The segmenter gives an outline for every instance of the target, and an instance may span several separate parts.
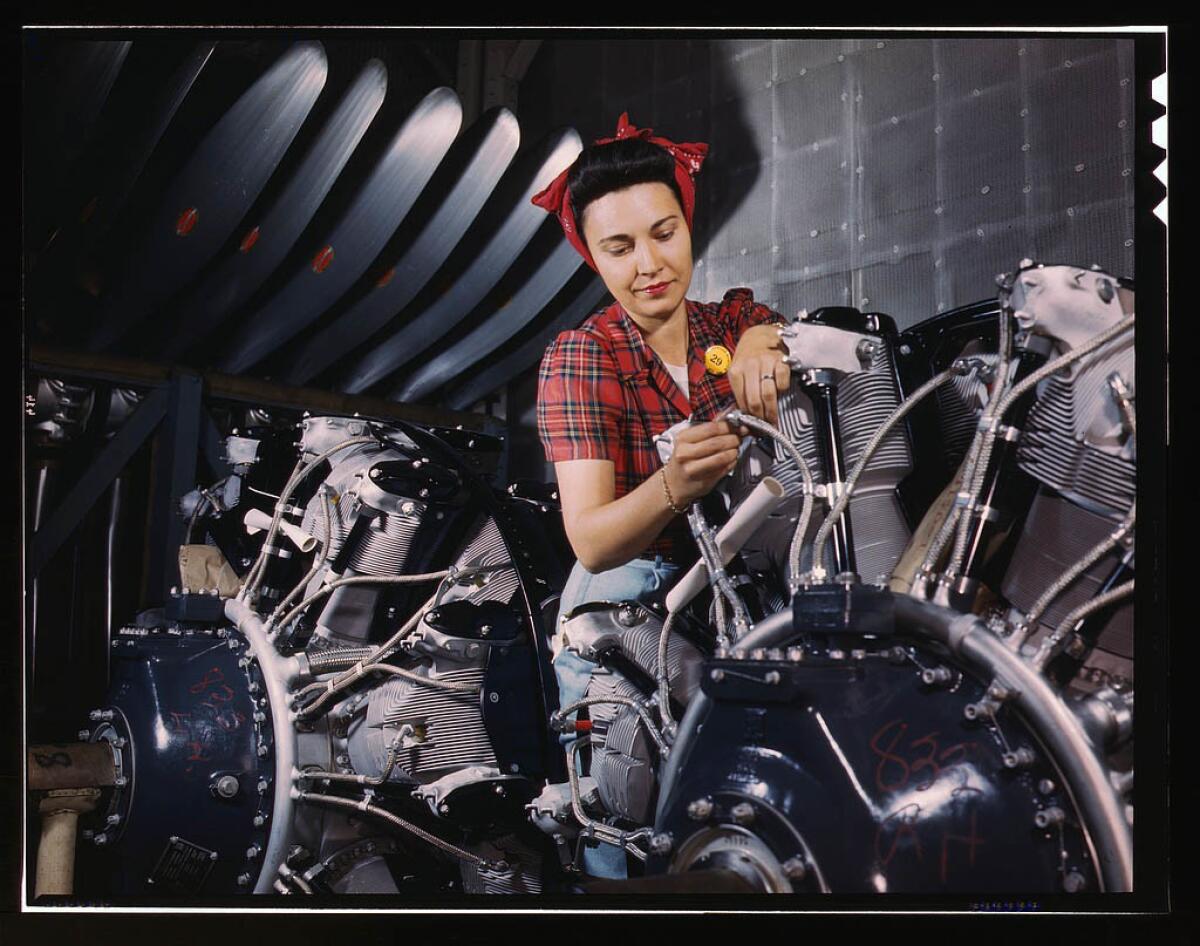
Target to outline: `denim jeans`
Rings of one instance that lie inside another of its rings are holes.
[[[593,574],[576,561],[562,592],[560,600],[559,621],[574,608],[586,602],[639,600],[667,585],[678,573],[680,566],[665,562],[657,555],[655,560],[635,559],[621,566]],[[566,706],[584,696],[594,665],[561,648],[554,658],[553,664],[559,688],[559,706]],[[589,874],[599,877],[622,878],[627,876],[624,852],[617,847],[602,844],[594,848],[585,848],[584,864]],[[575,738],[573,734],[564,734],[563,743],[570,742]]]

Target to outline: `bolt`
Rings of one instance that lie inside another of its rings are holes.
[[[248,873],[242,873],[237,878],[237,884],[240,886],[248,886],[252,879],[251,875]]]
[[[91,840],[95,837],[95,832],[90,829],[83,829],[81,833],[81,837],[85,840]]]
[[[725,675],[724,671],[719,668],[715,668],[710,671],[710,679],[714,682],[720,682],[724,679]]]
[[[339,765],[348,765],[350,762],[350,758],[347,754],[343,753],[336,756],[335,762]]]
[[[216,851],[212,851],[209,855],[211,861],[215,861],[218,859],[218,855]]]
[[[263,722],[266,718],[266,714],[260,710],[256,711],[252,714],[254,721],[259,722]]]
[[[258,857],[260,853],[260,848],[256,845],[251,845],[246,851],[245,855],[247,859],[254,859]]]
[[[1064,812],[1059,807],[1049,807],[1038,812],[1035,816],[1035,823],[1038,828],[1046,828],[1052,825],[1061,824],[1065,818]]]
[[[499,701],[500,697],[498,693],[494,691],[488,693],[488,698],[490,702],[495,703]]]
[[[660,855],[669,853],[673,845],[673,841],[671,835],[667,833],[659,833],[652,836],[649,846],[651,852]]]
[[[1086,879],[1082,873],[1073,869],[1064,876],[1063,881],[1064,890],[1069,893],[1076,893],[1086,888]]]
[[[807,875],[807,866],[803,857],[798,854],[786,861],[781,865],[784,872],[787,877],[792,880],[801,880]]]
[[[91,735],[90,730],[86,729],[80,729],[77,734],[80,741],[89,741]]]
[[[506,791],[503,785],[498,784],[494,786],[494,793],[501,797],[506,797]]]
[[[1011,695],[1009,690],[1001,684],[993,682],[989,687],[987,691],[988,696],[997,701],[1004,701]]]
[[[740,802],[734,805],[730,812],[731,816],[735,823],[745,826],[753,822],[755,818],[755,812],[753,806],[747,802]]]
[[[1028,746],[1023,746],[1016,750],[1008,752],[1003,755],[1002,760],[1006,768],[1012,769],[1031,765],[1036,759],[1035,753]]]
[[[794,662],[802,661],[804,657],[804,651],[802,647],[798,646],[795,646],[787,648],[786,655],[788,660]]]
[[[89,712],[89,719],[92,721],[112,721],[114,713],[110,710],[103,710],[97,709]]]
[[[253,820],[253,825],[256,827],[260,827],[264,825],[266,821],[266,817],[262,813],[256,814]]]
[[[493,629],[491,625],[485,624],[480,627],[479,631],[481,636],[488,636]]]
[[[764,676],[764,682],[767,684],[774,685],[780,683],[781,679],[780,673],[776,670],[770,670]]]
[[[127,777],[123,775],[117,775],[114,780],[114,784],[119,787],[122,787],[126,785],[128,781]]]
[[[108,843],[109,839],[105,833],[95,834],[92,840],[95,845],[102,846]]]
[[[257,748],[257,755],[260,757],[266,757],[269,753],[270,750],[268,745],[264,743],[260,743]]]
[[[829,651],[829,657],[834,660],[841,660],[845,658],[845,652],[839,649],[834,649]]]
[[[438,808],[439,813],[443,815],[448,815],[450,810],[448,803],[442,803]]]
[[[707,820],[711,815],[714,809],[713,802],[708,797],[696,799],[690,802],[687,807],[687,816],[693,820],[700,821]]]
[[[866,655],[866,651],[863,649],[851,649],[851,658],[854,660],[861,660],[865,659]]]
[[[121,817],[119,813],[115,813],[107,816],[106,820],[106,824],[114,826],[118,825],[121,821]]]
[[[929,685],[947,684],[952,680],[954,675],[952,671],[945,667],[941,666],[934,668],[928,668],[923,670],[921,674],[921,679],[924,684]]]
[[[1052,780],[1045,778],[1040,780],[1037,787],[1039,792],[1044,795],[1048,795],[1054,792],[1056,788],[1055,784]]]
[[[260,779],[257,783],[257,790],[259,794],[265,794],[269,786],[269,784],[266,779]]]

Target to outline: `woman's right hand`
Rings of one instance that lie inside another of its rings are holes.
[[[746,427],[736,428],[727,420],[715,420],[687,426],[675,436],[673,454],[665,468],[668,486],[676,504],[682,507],[707,494],[721,478],[733,469],[738,458],[738,450],[742,437],[750,433]]]

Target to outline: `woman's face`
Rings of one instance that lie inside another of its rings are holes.
[[[583,235],[605,285],[614,297],[639,324],[664,322],[682,308],[692,274],[692,253],[690,233],[675,193],[666,184],[654,182],[639,184],[609,193],[587,205],[583,215]]]

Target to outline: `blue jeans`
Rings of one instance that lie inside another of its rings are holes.
[[[586,602],[640,600],[670,583],[680,570],[680,566],[665,562],[657,555],[655,560],[634,559],[624,565],[597,573],[590,573],[577,560],[560,595],[559,621],[574,608]],[[594,664],[561,649],[552,661],[559,687],[559,706],[566,706],[584,696]],[[622,878],[627,876],[624,851],[614,846],[602,844],[597,847],[585,847],[584,864],[589,874],[599,877]],[[564,743],[575,739],[573,734],[564,734]]]

